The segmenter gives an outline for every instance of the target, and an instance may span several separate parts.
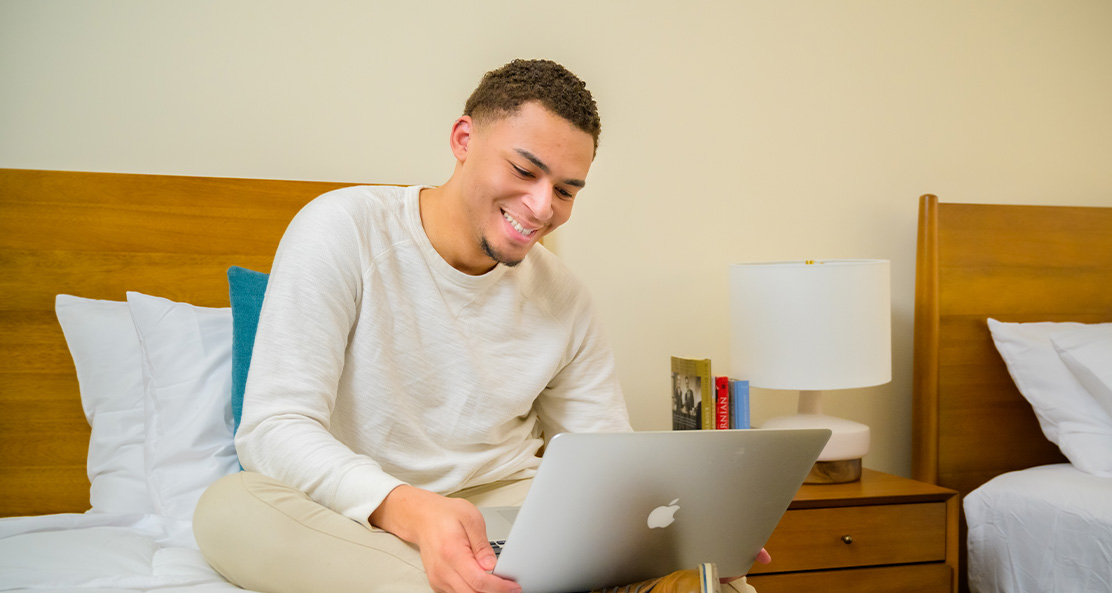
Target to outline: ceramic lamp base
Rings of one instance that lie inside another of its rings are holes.
[[[803,482],[809,484],[832,484],[853,482],[860,480],[862,473],[862,459],[857,459],[830,461],[817,461]]]
[[[821,391],[801,391],[799,395],[798,414],[773,418],[762,423],[761,428],[829,428],[832,433],[830,439],[819,456],[812,475],[830,474],[837,479],[822,480],[817,478],[813,481],[809,478],[809,483],[839,483],[857,480],[860,476],[861,459],[868,453],[870,442],[870,430],[867,425],[849,420],[828,416],[822,413]],[[853,476],[844,479],[840,476]]]

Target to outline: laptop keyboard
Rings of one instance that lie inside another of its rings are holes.
[[[505,544],[505,540],[490,540],[489,542],[496,555],[496,557],[499,556],[502,550],[502,546]]]

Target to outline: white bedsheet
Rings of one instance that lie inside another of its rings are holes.
[[[971,589],[976,593],[1107,593],[1112,590],[1112,479],[1085,474],[1067,463],[1027,469],[998,476],[965,497],[964,508],[968,526],[968,572]]]
[[[37,593],[136,593],[156,590],[160,593],[199,593],[240,591],[213,571],[196,548],[189,525],[181,521],[153,515],[133,515],[102,513],[88,513],[0,519],[0,591],[33,591]]]

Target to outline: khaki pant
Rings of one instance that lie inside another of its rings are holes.
[[[257,473],[242,472],[224,477],[209,488],[198,503],[194,518],[194,530],[197,543],[209,563],[230,582],[243,588],[264,593],[423,593],[431,591],[416,547],[386,532],[369,529],[312,501],[300,491]],[[480,506],[520,506],[532,480],[519,480],[480,486],[452,494]],[[742,578],[723,587],[723,593],[754,591]]]

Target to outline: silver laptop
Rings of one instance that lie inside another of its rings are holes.
[[[503,542],[493,574],[516,581],[526,593],[564,593],[627,584],[714,561],[722,578],[746,574],[831,435],[828,429],[681,431],[558,435],[551,440],[523,506],[482,508],[491,542]]]

